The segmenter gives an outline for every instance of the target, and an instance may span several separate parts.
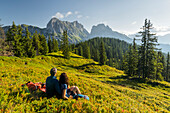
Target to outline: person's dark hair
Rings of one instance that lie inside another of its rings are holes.
[[[50,71],[51,76],[53,76],[57,73],[57,69],[56,68],[52,68]]]
[[[69,81],[66,73],[62,73],[60,76],[59,82],[60,86],[61,84],[65,84],[69,85]]]

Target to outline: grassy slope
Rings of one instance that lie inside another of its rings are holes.
[[[170,112],[170,84],[166,82],[155,81],[134,79],[135,78],[129,78],[124,75],[123,72],[111,67],[107,66],[101,66],[96,62],[90,59],[85,59],[72,53],[72,57],[70,60],[64,59],[60,53],[53,53],[46,56],[38,56],[34,58],[28,58],[6,57],[0,57],[0,108],[1,112],[13,112],[17,111],[24,112],[35,112],[39,111],[44,112],[50,111],[55,112],[75,112],[73,111],[82,112],[145,112]],[[74,100],[64,100],[55,98],[47,99],[46,97],[42,97],[43,93],[39,92],[31,94],[27,92],[27,88],[22,89],[21,84],[25,83],[29,81],[38,82],[45,82],[47,76],[49,76],[49,72],[52,67],[58,67],[57,79],[62,72],[67,72],[70,79],[70,85],[75,85],[79,87],[82,93],[90,97],[90,101],[79,99],[78,101]]]

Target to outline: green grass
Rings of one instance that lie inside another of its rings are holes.
[[[0,56],[0,112],[91,112],[136,112],[134,113],[142,112],[146,112],[150,113],[155,112],[170,112],[170,83],[165,82],[161,81],[147,80],[135,78],[128,77],[121,71],[111,67],[105,65],[101,66],[96,62],[91,59],[84,59],[83,57],[73,54],[72,55],[70,60],[64,59],[60,51],[57,53],[52,53],[46,56],[38,56],[34,58],[28,58],[6,57]],[[69,75],[70,85],[74,85],[78,86],[82,93],[90,97],[89,101],[83,99],[75,100],[66,100],[58,99],[54,97],[49,99],[45,98],[43,93],[39,91],[35,93],[29,93],[27,87],[22,88],[21,85],[29,81],[36,82],[45,82],[46,78],[51,75],[49,72],[52,67],[56,67],[58,69],[57,76],[58,80],[61,73],[65,72]]]

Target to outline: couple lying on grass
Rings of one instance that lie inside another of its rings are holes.
[[[89,97],[85,95],[82,95],[78,87],[76,86],[74,86],[70,87],[69,84],[69,80],[66,73],[63,73],[60,75],[59,82],[56,78],[57,69],[56,68],[52,68],[50,72],[51,76],[47,77],[46,82],[46,91],[48,98],[53,97],[55,95],[59,98],[67,99],[71,98],[69,99],[78,99],[78,97],[87,99],[88,101],[89,99]]]

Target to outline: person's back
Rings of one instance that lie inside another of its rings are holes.
[[[57,71],[57,69],[56,68],[52,68],[50,72],[51,74],[51,76],[47,77],[46,82],[46,89],[47,97],[49,97],[49,98],[55,95],[58,97],[61,97],[61,91],[58,80],[57,80],[55,76]]]

